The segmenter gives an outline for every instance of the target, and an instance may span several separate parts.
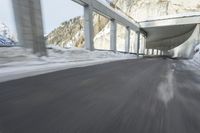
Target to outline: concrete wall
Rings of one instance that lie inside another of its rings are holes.
[[[174,55],[172,56],[175,57],[190,58],[192,58],[194,54],[194,50],[195,46],[197,46],[200,42],[200,24],[198,24],[195,29],[190,38],[182,44],[174,49],[172,50],[170,50],[170,54]]]

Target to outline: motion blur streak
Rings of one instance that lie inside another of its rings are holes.
[[[174,97],[175,82],[174,75],[174,69],[171,69],[167,74],[165,78],[166,78],[165,81],[160,83],[158,87],[158,95],[161,100],[166,104]]]

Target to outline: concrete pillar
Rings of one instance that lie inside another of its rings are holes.
[[[156,56],[157,55],[158,56],[158,48],[156,52],[157,52]]]
[[[147,55],[148,51],[147,53],[147,49],[145,49],[145,55]]]
[[[110,50],[114,51],[115,53],[116,51],[116,41],[117,29],[117,25],[115,20],[113,18],[111,21],[110,37]]]
[[[152,55],[154,55],[154,49],[152,49]]]
[[[140,45],[140,32],[138,30],[137,35],[137,57],[139,57],[139,53]]]
[[[146,37],[144,35],[144,51],[146,48]]]
[[[134,41],[133,50],[134,48],[133,52],[136,53],[137,53],[137,45],[138,39],[137,38],[137,34],[136,32],[134,38],[135,36]]]
[[[41,9],[41,5],[40,0],[12,0],[13,7],[16,25],[18,36],[19,41],[22,47],[27,48],[31,48],[33,51],[33,53],[38,55],[39,56],[46,56],[47,54],[44,36],[43,25]]]
[[[149,55],[149,49],[147,49],[147,55]]]
[[[162,49],[161,54],[162,55],[164,55],[164,51]]]
[[[85,42],[85,48],[88,50],[92,50],[90,51],[94,50],[94,46],[93,39],[94,35],[93,22],[93,9],[92,5],[88,5],[84,7],[84,26]]]
[[[125,40],[125,52],[129,53],[127,52],[129,52],[130,44],[130,28],[128,27],[126,27],[126,31]]]

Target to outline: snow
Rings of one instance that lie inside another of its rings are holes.
[[[191,68],[189,69],[193,69],[194,71],[194,69],[199,71],[200,69],[200,44],[196,46],[194,50],[195,54],[194,53],[193,59],[192,59],[188,61],[184,61],[185,64]]]
[[[121,60],[130,59],[134,59],[137,57],[134,55],[130,54],[118,53],[114,53],[110,51],[91,51],[93,52],[80,48],[63,48],[53,45],[48,45],[48,57],[39,57],[31,53],[31,50],[24,49],[20,47],[4,47],[0,48],[0,82],[21,78],[33,76],[46,73],[51,72],[57,71],[65,69],[77,67],[81,67],[98,64],[114,61]]]

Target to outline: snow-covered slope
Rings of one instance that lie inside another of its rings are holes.
[[[200,62],[200,48],[200,44],[198,45],[197,45],[194,51],[195,53],[194,59],[198,59],[197,58],[199,59],[198,61]]]
[[[24,77],[36,75],[64,69],[78,67],[91,65],[103,63],[112,61],[128,59],[133,59],[137,57],[135,55],[119,53],[114,53],[110,51],[95,51],[91,52],[81,48],[72,48],[68,49],[59,47],[57,46],[49,45],[48,48],[48,52],[49,56],[47,57],[39,57],[35,55],[32,54],[31,50],[23,49],[19,47],[0,48],[0,82],[2,81],[6,81],[12,79],[16,79]]]
[[[191,61],[195,63],[196,67],[200,69],[200,44],[195,48],[195,52],[194,50],[195,54],[192,60]]]
[[[183,62],[187,65],[185,66],[190,66],[187,68],[191,69],[200,70],[200,44],[196,46],[194,52],[195,53],[193,57],[193,59],[185,61]]]

